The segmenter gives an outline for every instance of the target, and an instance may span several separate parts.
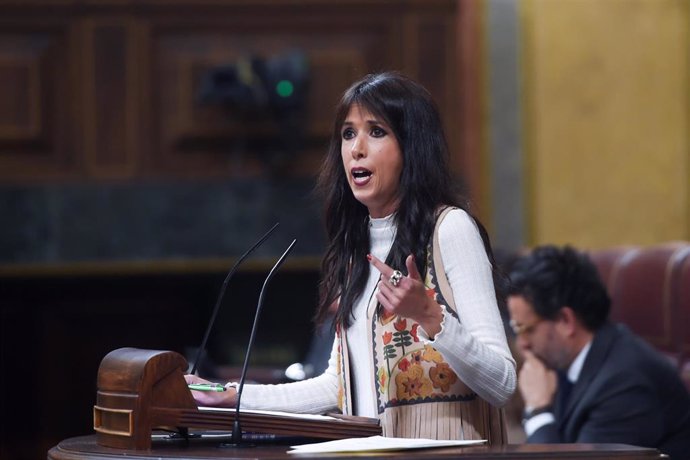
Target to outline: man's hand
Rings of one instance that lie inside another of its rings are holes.
[[[544,363],[536,356],[531,352],[527,350],[522,350],[525,360],[519,373],[518,382],[518,386],[526,407],[536,409],[552,405],[557,387],[557,377],[556,372],[546,367]]]

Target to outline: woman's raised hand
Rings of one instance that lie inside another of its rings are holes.
[[[377,299],[388,312],[411,319],[419,323],[431,339],[440,331],[443,314],[440,305],[429,295],[416,266],[414,255],[409,255],[406,259],[406,268],[408,275],[404,276],[402,272],[389,266],[379,259],[372,255],[366,256],[370,262],[382,275],[378,287]]]

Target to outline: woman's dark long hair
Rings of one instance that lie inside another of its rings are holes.
[[[319,323],[326,319],[334,302],[339,300],[334,324],[350,325],[354,303],[364,290],[371,265],[366,258],[370,248],[368,225],[369,217],[368,209],[355,198],[348,183],[341,156],[342,127],[351,107],[357,105],[384,121],[393,132],[401,149],[403,164],[399,189],[399,206],[394,216],[397,231],[393,245],[385,262],[392,267],[404,270],[406,257],[410,254],[414,255],[419,273],[426,274],[427,264],[426,251],[434,230],[438,209],[444,205],[451,205],[468,211],[468,204],[454,189],[449,167],[449,151],[438,110],[429,92],[419,84],[398,73],[388,72],[368,75],[347,89],[337,107],[330,145],[317,182],[317,190],[324,199],[324,215],[328,244],[321,267],[320,298],[315,320]],[[493,257],[486,230],[475,217],[490,261],[493,265]]]

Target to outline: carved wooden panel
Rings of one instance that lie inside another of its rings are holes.
[[[275,119],[261,114],[245,114],[234,108],[203,105],[199,102],[200,80],[204,72],[225,65],[232,65],[249,55],[267,59],[296,48],[305,52],[309,67],[309,81],[306,106],[306,114],[297,127],[303,131],[303,151],[314,145],[322,152],[330,133],[333,108],[343,90],[357,78],[386,60],[395,62],[395,56],[387,56],[380,44],[388,40],[386,30],[366,29],[358,31],[357,35],[337,30],[337,24],[327,32],[321,23],[318,28],[309,29],[305,25],[290,23],[298,33],[273,29],[237,35],[232,29],[212,31],[202,27],[195,31],[170,30],[153,34],[157,40],[153,45],[153,78],[151,87],[153,99],[154,120],[158,122],[153,131],[154,142],[150,166],[157,171],[191,172],[205,168],[217,174],[261,174],[266,157],[275,154],[276,142],[262,142],[278,136],[280,130]]]
[[[452,149],[457,146],[457,74],[456,69],[457,3],[450,0],[389,0],[337,2],[319,0],[301,1],[179,0],[172,2],[145,0],[139,2],[86,0],[78,2],[55,0],[49,9],[33,8],[40,0],[30,0],[0,5],[0,70],[0,180],[48,179],[132,179],[158,177],[265,177],[276,173],[296,177],[312,176],[316,171],[328,143],[334,108],[342,91],[357,78],[374,71],[400,70],[421,81],[433,93],[443,114]],[[277,117],[266,111],[238,110],[230,104],[220,105],[201,100],[200,92],[210,73],[222,67],[240,68],[250,58],[267,61],[297,50],[303,53],[309,70],[303,110],[293,117]]]
[[[94,177],[117,178],[135,175],[139,152],[139,126],[141,118],[140,110],[138,68],[139,49],[136,23],[129,18],[86,19],[83,24],[82,43],[82,91],[84,102],[84,149],[89,174]]]
[[[0,109],[0,136],[8,141],[15,140],[25,140],[36,138],[40,135],[41,125],[39,106],[40,83],[39,64],[36,59],[28,56],[3,56],[0,60],[0,97],[4,102]]]
[[[456,58],[455,33],[455,16],[428,15],[418,18],[417,35],[418,51],[415,56],[416,64],[414,75],[433,94],[444,119],[446,135],[454,155],[460,155],[457,150],[459,129],[457,116],[458,96],[458,81],[456,75],[454,63]]]
[[[74,93],[70,84],[71,63],[70,58],[70,34],[68,25],[16,25],[4,27],[0,21],[0,177],[12,180],[21,180],[27,178],[60,176],[73,167],[76,161],[74,128]]]

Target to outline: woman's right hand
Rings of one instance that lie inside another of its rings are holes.
[[[190,390],[196,402],[201,406],[224,407],[234,407],[237,399],[236,389],[232,387],[228,387],[225,391],[206,391]],[[184,376],[187,384],[206,384],[211,382],[195,375],[188,374]]]

